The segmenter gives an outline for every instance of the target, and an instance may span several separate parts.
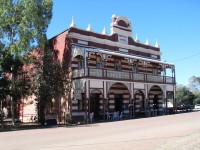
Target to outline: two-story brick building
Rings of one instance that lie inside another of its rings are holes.
[[[69,80],[72,84],[72,90],[66,90],[70,96],[62,99],[66,104],[65,112],[69,111],[72,115],[72,119],[78,121],[90,121],[90,113],[94,112],[94,120],[106,120],[108,114],[112,114],[115,112],[123,112],[123,118],[158,115],[162,115],[167,113],[167,105],[170,98],[175,105],[175,66],[171,63],[161,61],[161,52],[157,40],[155,46],[149,44],[148,40],[144,44],[139,41],[137,37],[133,40],[133,32],[130,20],[122,16],[117,17],[113,14],[110,26],[110,35],[107,34],[105,28],[104,28],[102,33],[95,33],[92,29],[90,24],[86,30],[78,28],[73,19],[69,29],[52,38],[54,42],[54,48],[57,52],[58,57],[61,61],[65,57],[67,57],[70,72],[67,76],[73,80]]]

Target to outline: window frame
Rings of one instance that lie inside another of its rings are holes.
[[[159,68],[155,67],[153,69],[153,75],[157,76],[158,74],[158,69]]]
[[[101,56],[96,56],[96,67],[97,69],[101,69],[102,67],[102,61]]]
[[[121,71],[122,69],[121,60],[117,59],[115,60],[114,61],[114,69],[117,71]]]
[[[138,65],[135,63],[131,65],[131,69],[133,73],[138,73]]]
[[[79,57],[78,60],[78,67],[79,69],[83,69],[85,64],[84,59],[83,57]]]

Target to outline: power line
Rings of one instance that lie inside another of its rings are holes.
[[[174,61],[178,62],[176,61],[182,61],[188,59],[189,59],[196,56],[200,54],[200,52],[199,52],[197,53],[196,53],[190,56],[180,59],[175,60],[171,60],[171,62],[176,62]]]

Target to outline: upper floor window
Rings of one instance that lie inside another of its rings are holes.
[[[158,75],[158,69],[157,68],[153,68],[153,75]]]
[[[135,73],[137,73],[138,70],[137,65],[138,64],[134,64],[131,66],[131,70]]]
[[[79,69],[83,69],[84,67],[84,61],[83,57],[79,57],[78,60],[78,67]]]
[[[121,61],[119,60],[115,60],[114,62],[114,66],[115,70],[120,71],[121,71]]]
[[[97,56],[96,59],[96,66],[98,69],[102,68],[102,65],[101,56]]]

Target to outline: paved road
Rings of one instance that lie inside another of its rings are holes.
[[[177,141],[183,138],[189,137],[195,133],[199,133],[200,125],[200,112],[191,112],[193,113],[188,113],[166,116],[139,119],[120,121],[111,122],[94,124],[84,125],[69,127],[58,127],[41,129],[25,130],[5,132],[0,132],[0,149],[11,150],[83,150],[123,150],[131,150],[135,149],[139,150],[160,149],[166,149],[165,145],[170,143],[172,141]]]

